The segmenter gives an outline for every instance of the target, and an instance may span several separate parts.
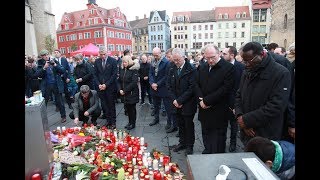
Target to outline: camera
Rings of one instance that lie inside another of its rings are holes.
[[[51,59],[47,61],[50,65],[54,65],[55,63],[56,62],[52,59]]]

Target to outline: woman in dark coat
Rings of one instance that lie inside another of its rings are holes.
[[[129,123],[124,127],[128,130],[135,128],[136,118],[136,105],[139,101],[139,91],[137,83],[138,83],[138,71],[140,67],[139,62],[134,62],[130,56],[128,55],[127,55],[122,58],[122,63],[119,75],[118,82],[118,89],[120,94],[123,99],[124,104],[125,108],[127,111],[129,119]]]

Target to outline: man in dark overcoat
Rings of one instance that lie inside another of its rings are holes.
[[[204,56],[207,61],[204,65],[198,67],[198,72],[197,83],[195,88],[198,99],[199,105],[199,119],[201,123],[202,131],[202,136],[205,149],[202,153],[204,154],[221,153],[225,152],[226,141],[226,137],[228,122],[228,117],[227,113],[229,109],[229,105],[228,100],[234,84],[234,76],[235,70],[233,65],[221,58],[218,47],[211,44],[209,44],[204,47]]]

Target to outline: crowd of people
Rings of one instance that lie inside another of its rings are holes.
[[[173,147],[173,151],[177,152],[185,149],[185,154],[193,154],[193,148],[195,140],[194,117],[198,111],[197,119],[201,122],[202,140],[205,148],[201,154],[224,153],[226,148],[227,134],[227,129],[229,122],[231,129],[229,152],[233,152],[237,149],[236,138],[240,128],[240,138],[247,151],[252,151],[272,145],[278,148],[280,145],[288,143],[294,147],[295,129],[295,49],[294,42],[289,48],[288,52],[283,48],[272,42],[265,50],[259,42],[249,42],[242,45],[240,49],[230,46],[220,51],[218,47],[212,44],[207,44],[195,55],[186,55],[183,49],[177,48],[171,48],[164,52],[156,46],[152,51],[152,55],[133,56],[129,50],[124,51],[123,56],[108,56],[105,46],[99,47],[99,57],[92,57],[85,58],[82,54],[78,54],[68,59],[62,56],[59,50],[54,50],[54,56],[50,58],[48,50],[41,51],[37,61],[34,57],[26,57],[26,96],[30,97],[35,90],[41,90],[47,104],[52,99],[61,115],[61,123],[66,122],[64,100],[73,111],[69,115],[77,125],[80,121],[87,124],[91,116],[91,122],[96,125],[98,116],[105,120],[107,128],[116,128],[116,111],[115,104],[119,99],[124,105],[125,113],[128,117],[128,124],[124,127],[129,130],[135,128],[137,117],[136,103],[145,104],[146,94],[148,95],[148,101],[152,106],[154,120],[148,125],[153,126],[159,123],[160,110],[165,109],[167,122],[165,129],[167,133],[178,131],[179,143]],[[293,174],[294,160],[290,159],[290,165],[276,167],[272,166],[274,155],[265,159],[274,172],[290,170],[286,177],[291,178]],[[273,141],[269,142],[251,141],[258,137]],[[291,159],[295,151],[290,148]],[[289,152],[284,152],[287,148],[282,148],[284,154]]]

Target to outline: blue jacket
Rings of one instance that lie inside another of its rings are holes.
[[[157,76],[155,76],[155,67],[153,63],[152,64],[149,71],[149,80],[150,86],[154,83],[155,83],[159,86],[158,87],[157,91],[154,91],[151,87],[151,94],[155,96],[162,97],[168,97],[168,92],[166,87],[167,73],[167,66],[169,65],[169,61],[164,57],[159,61],[161,61],[159,65],[158,70]]]
[[[295,145],[287,141],[277,141],[281,147],[282,149],[283,154],[283,158],[282,163],[280,169],[275,173],[281,173],[295,166]]]

